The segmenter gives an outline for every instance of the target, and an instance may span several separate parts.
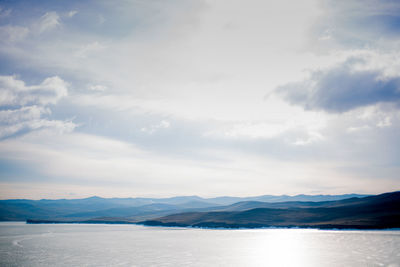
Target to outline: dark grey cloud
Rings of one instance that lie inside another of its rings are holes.
[[[352,59],[330,69],[323,71],[315,71],[311,73],[309,79],[299,82],[290,83],[279,87],[276,91],[286,100],[291,104],[303,106],[307,110],[323,110],[332,113],[337,113],[349,111],[358,107],[371,105],[383,102],[400,104],[400,77],[383,77],[382,71],[376,70],[355,70],[355,63],[363,61]]]

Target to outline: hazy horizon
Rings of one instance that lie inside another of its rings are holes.
[[[292,1],[288,0],[251,1],[203,0],[95,1],[8,0],[0,2],[0,199],[41,199],[82,198],[95,195],[106,197],[167,197],[198,194],[203,197],[316,194],[378,194],[400,189],[400,3],[392,0],[351,0],[347,1],[317,0]]]
[[[162,196],[130,196],[126,197],[112,196],[108,196],[91,195],[80,197],[58,198],[35,198],[37,199],[31,198],[32,199],[24,198],[0,198],[0,200],[15,200],[19,199],[36,200],[58,200],[65,199],[69,200],[80,199],[97,198],[110,199],[115,198],[113,199],[124,198],[139,198],[160,199],[169,198],[198,197],[206,200],[208,199],[229,197],[236,198],[249,198],[265,196],[284,197],[282,196],[291,197],[300,196],[304,195],[309,196],[328,196],[351,195],[377,195],[385,193],[390,193],[388,192],[382,192],[378,194],[367,194],[355,193],[333,194],[296,194],[288,195],[284,194],[278,195],[269,194],[259,195],[245,195],[241,196],[227,195],[205,196],[197,195],[184,195]]]

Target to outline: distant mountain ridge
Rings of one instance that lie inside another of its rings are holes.
[[[65,220],[63,221],[86,220],[96,218],[123,218],[130,221],[136,221],[150,218],[154,218],[170,214],[188,211],[209,211],[221,209],[236,209],[233,207],[226,207],[239,202],[249,202],[246,204],[235,204],[238,205],[247,206],[247,208],[268,206],[265,202],[274,203],[292,201],[311,201],[315,202],[339,200],[356,197],[365,197],[368,195],[352,194],[344,195],[315,195],[277,196],[267,195],[251,197],[227,197],[205,198],[194,196],[180,196],[168,198],[102,198],[97,196],[81,199],[64,199],[52,200],[46,199],[38,200],[20,199],[0,200],[0,221],[24,221],[28,219],[53,220]]]
[[[143,225],[158,226],[180,226],[203,227],[244,228],[273,227],[301,227],[334,228],[376,229],[395,228],[400,228],[400,191],[361,198],[351,198],[342,200],[318,202],[286,202],[274,203],[252,202],[241,202],[212,211],[198,212],[190,212],[174,214],[155,219],[142,222]]]

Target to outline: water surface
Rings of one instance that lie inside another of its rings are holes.
[[[306,229],[271,229],[225,230],[149,227],[133,225],[99,225],[77,224],[46,224],[36,225],[21,223],[0,223],[0,266],[392,266],[400,266],[400,231],[334,231]]]

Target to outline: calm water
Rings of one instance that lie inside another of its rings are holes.
[[[86,225],[82,224],[30,225],[23,223],[0,223],[0,266],[400,266],[400,231],[328,231],[296,229],[225,230],[214,230],[146,227],[131,225]]]

